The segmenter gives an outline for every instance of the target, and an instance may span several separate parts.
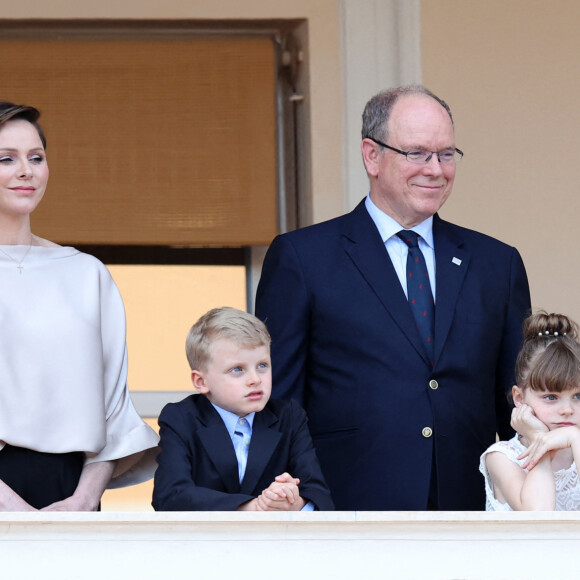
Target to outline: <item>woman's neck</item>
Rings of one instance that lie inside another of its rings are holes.
[[[13,218],[6,216],[0,216],[0,245],[27,245],[33,243],[33,235],[30,226],[30,220],[28,215],[24,216],[18,216],[18,218]]]

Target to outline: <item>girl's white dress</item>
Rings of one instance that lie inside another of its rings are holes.
[[[488,453],[495,452],[503,453],[512,461],[521,467],[526,459],[520,460],[516,459],[526,448],[519,440],[517,435],[510,440],[498,442],[489,447],[481,456],[479,470],[484,475],[486,494],[486,511],[513,511],[510,506],[501,502],[494,497],[493,484],[486,465],[486,457]],[[575,511],[580,510],[580,485],[577,467],[574,462],[569,468],[558,471],[554,473],[556,489],[556,511]]]

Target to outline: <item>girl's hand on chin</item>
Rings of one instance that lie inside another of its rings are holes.
[[[531,443],[539,434],[548,432],[549,430],[547,426],[535,416],[533,409],[528,405],[523,403],[512,410],[511,421],[511,425],[518,434],[526,438]]]

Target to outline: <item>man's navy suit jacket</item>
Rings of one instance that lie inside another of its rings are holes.
[[[242,504],[256,497],[273,482],[275,477],[285,472],[300,479],[299,490],[302,498],[312,501],[318,510],[330,510],[334,508],[313,447],[304,410],[295,402],[270,400],[262,411],[255,414],[246,470],[242,483],[239,482],[238,465],[231,438],[222,419],[204,395],[192,395],[178,403],[171,403],[165,406],[159,418],[160,432],[160,451],[154,485],[153,506],[157,511],[192,511],[235,510]]]
[[[299,399],[308,414],[310,429],[326,481],[338,510],[421,510],[427,507],[434,452],[440,510],[484,510],[484,480],[478,471],[479,455],[495,441],[496,430],[502,438],[510,437],[508,393],[513,385],[515,360],[521,344],[523,320],[530,310],[528,282],[518,250],[487,236],[446,222],[435,215],[433,225],[436,266],[435,357],[433,367],[428,360],[408,303],[382,239],[362,201],[354,211],[339,218],[276,237],[266,255],[256,301],[256,314],[265,321],[271,334],[275,397]]]

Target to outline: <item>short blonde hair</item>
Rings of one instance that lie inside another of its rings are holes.
[[[188,361],[192,370],[206,370],[211,357],[210,350],[212,342],[222,338],[229,339],[246,348],[256,348],[262,346],[270,346],[271,339],[265,324],[256,317],[243,311],[230,307],[221,307],[209,311],[205,314],[191,327],[186,340],[186,353]]]

